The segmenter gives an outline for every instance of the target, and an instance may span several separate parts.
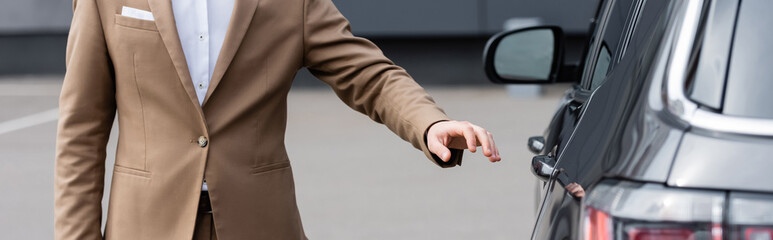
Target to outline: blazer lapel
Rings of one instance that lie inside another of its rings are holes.
[[[199,109],[199,113],[203,116],[191,78],[176,26],[171,0],[148,0],[157,27],[179,77],[178,78],[188,95],[192,103]]]
[[[259,0],[235,0],[234,8],[222,47],[213,71],[209,87],[202,105],[206,105],[213,92],[219,84],[232,61],[251,23],[257,7]]]

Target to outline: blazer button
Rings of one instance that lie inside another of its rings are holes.
[[[202,148],[207,146],[208,142],[207,138],[203,136],[201,136],[199,137],[197,142],[200,147],[202,147]]]

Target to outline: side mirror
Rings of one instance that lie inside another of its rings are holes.
[[[562,65],[563,51],[562,47],[563,35],[562,31],[559,27],[547,26],[541,26],[508,31],[493,36],[488,42],[484,51],[484,69],[489,80],[496,83],[539,84],[551,83],[557,81],[559,69]]]

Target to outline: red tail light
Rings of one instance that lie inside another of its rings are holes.
[[[614,239],[637,240],[722,240],[722,224],[695,223],[676,223],[654,222],[645,222],[628,219],[617,219],[604,212],[589,206],[587,206],[584,222],[584,240],[610,240]],[[756,229],[747,229],[747,236],[752,235],[756,235],[773,236],[773,231],[763,231],[763,229],[754,228]],[[769,238],[751,238],[747,237],[745,240],[756,240],[760,239],[769,240],[773,240]]]
[[[707,232],[703,230],[698,230],[686,227],[661,227],[639,228],[630,228],[625,231],[629,240],[672,240],[695,239],[701,239],[722,240],[722,224],[712,224],[711,229]]]
[[[722,216],[725,197],[724,193],[698,190],[674,189],[658,184],[629,182],[625,181],[609,180],[602,182],[594,187],[583,201],[583,215],[582,237],[587,240],[722,240],[723,234]]]
[[[592,207],[586,207],[587,212],[585,221],[586,233],[585,240],[612,240],[612,231],[611,219],[607,213],[598,210]]]
[[[691,229],[675,228],[644,228],[642,229],[636,228],[627,231],[627,235],[629,240],[676,240],[691,239],[695,233]]]
[[[746,228],[745,233],[745,240],[769,240],[773,239],[773,229],[769,228],[753,227],[749,227],[751,228]]]
[[[694,189],[673,188],[653,183],[639,183],[619,180],[607,179],[594,186],[583,199],[582,224],[579,237],[585,240],[737,240],[773,240],[773,194],[761,193],[726,192]]]

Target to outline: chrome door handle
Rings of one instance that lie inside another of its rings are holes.
[[[554,173],[555,171],[553,158],[548,156],[542,155],[534,156],[531,163],[531,171],[539,180],[547,182]]]

